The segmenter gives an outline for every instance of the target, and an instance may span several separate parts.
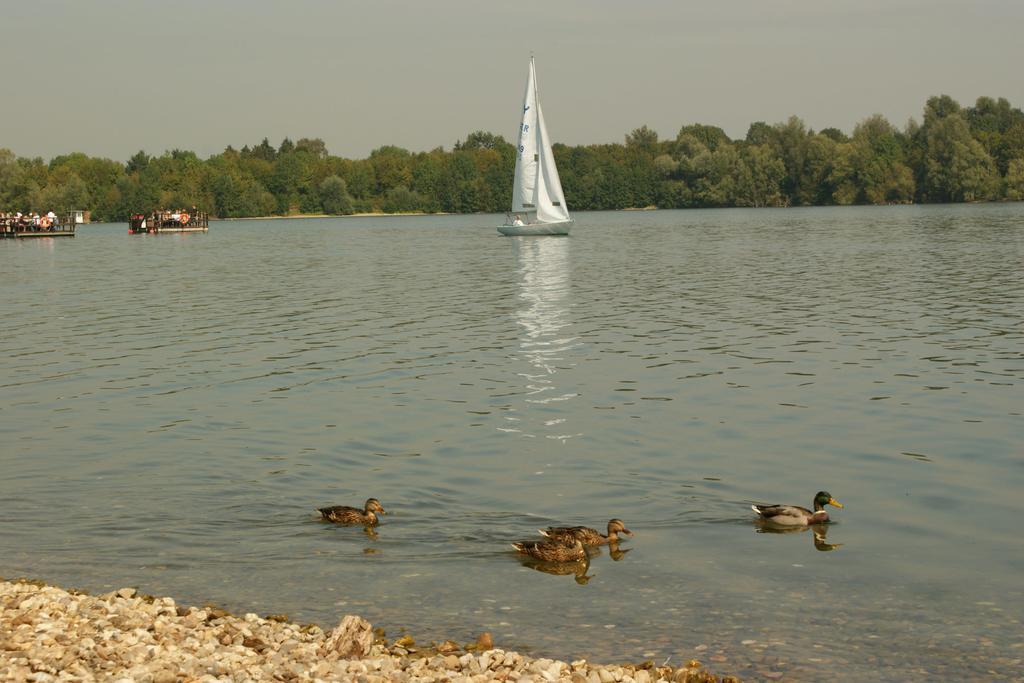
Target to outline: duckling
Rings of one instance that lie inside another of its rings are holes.
[[[843,505],[836,500],[827,491],[819,491],[813,499],[814,512],[800,506],[788,505],[751,505],[752,510],[759,514],[763,520],[776,524],[790,526],[794,525],[807,526],[813,524],[821,524],[829,521],[829,515],[824,509],[824,505],[832,505],[843,509]]]
[[[368,498],[363,509],[341,505],[320,508],[316,510],[324,520],[342,524],[362,524],[366,526],[372,526],[378,524],[378,516],[374,513],[387,514],[377,498]]]
[[[595,529],[581,526],[569,527],[550,527],[545,530],[538,530],[543,536],[566,543],[571,543],[574,539],[578,539],[585,545],[593,546],[619,542],[619,532],[630,536],[634,533],[627,529],[621,519],[613,518],[607,523],[607,535],[602,535]]]
[[[555,540],[547,541],[529,541],[513,543],[512,546],[520,553],[541,560],[549,562],[571,562],[588,560],[588,555],[580,539],[575,539],[571,546]]]

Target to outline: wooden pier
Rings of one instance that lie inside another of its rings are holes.
[[[62,216],[58,216],[56,222],[51,225],[48,220],[41,220],[39,224],[35,223],[31,217],[24,216],[17,218],[12,216],[0,217],[0,239],[41,238],[64,237],[74,237],[76,225],[73,213]]]
[[[174,233],[208,232],[209,217],[207,212],[193,210],[191,211],[155,211],[149,214],[133,214],[129,220],[129,234],[151,234]]]

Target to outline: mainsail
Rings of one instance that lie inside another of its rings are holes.
[[[531,58],[529,72],[523,106],[523,113],[519,136],[513,193],[512,211],[516,212],[535,213],[537,223],[558,223],[570,220],[539,101],[534,60]]]

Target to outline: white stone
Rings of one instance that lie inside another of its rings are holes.
[[[322,647],[322,654],[333,654],[342,658],[348,658],[361,657],[368,653],[373,643],[373,636],[372,627],[368,621],[353,615],[346,615],[332,632]]]

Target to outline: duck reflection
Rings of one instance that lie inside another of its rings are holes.
[[[796,527],[783,527],[760,521],[755,524],[755,532],[760,533],[783,534],[811,532],[814,546],[819,551],[826,552],[834,550],[845,544],[842,543],[829,543],[826,538],[831,524],[819,524]]]
[[[625,549],[620,549],[620,545],[618,541],[613,541],[608,544],[609,553],[613,561],[619,561],[623,559],[626,554],[632,550],[631,548]]]
[[[572,575],[576,583],[585,586],[594,575],[588,575],[590,564],[589,556],[585,560],[569,562],[557,562],[538,560],[531,557],[523,557],[519,559],[523,566],[548,574],[560,576]]]
[[[515,315],[520,329],[519,342],[519,353],[531,366],[527,371],[518,373],[525,381],[527,391],[525,400],[529,405],[546,406],[577,397],[577,392],[559,392],[554,376],[559,370],[558,363],[565,360],[564,353],[575,345],[577,338],[569,334],[568,305],[570,290],[569,239],[545,237],[531,238],[514,238],[512,248],[516,261],[519,286],[519,303]],[[562,424],[564,419],[553,418],[548,412],[543,421],[545,428]],[[557,434],[547,437],[564,440],[576,435]]]

